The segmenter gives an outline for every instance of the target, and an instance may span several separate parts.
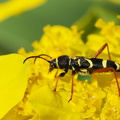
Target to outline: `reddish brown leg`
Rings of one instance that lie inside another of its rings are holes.
[[[58,78],[55,80],[57,80],[54,87],[53,91],[57,91],[56,90],[58,83],[58,82],[60,78],[58,75],[57,77],[58,69],[55,74],[55,78]],[[50,73],[49,71],[48,74]]]
[[[96,70],[93,72],[92,73],[92,74],[97,73],[106,72],[113,71],[114,75],[114,76],[116,80],[118,90],[119,98],[120,96],[120,88],[119,84],[116,73],[115,69],[111,67],[107,67],[109,68],[103,68]]]
[[[55,78],[57,78],[58,70],[58,68],[55,74]]]
[[[71,94],[70,98],[68,102],[70,102],[72,99],[74,91],[74,78],[75,74],[73,74],[72,77],[71,90]]]
[[[65,75],[68,71],[68,69],[64,70],[64,72],[60,73],[58,77],[57,76],[57,75],[58,71],[58,69],[55,75],[55,77],[57,77],[57,81],[56,82],[55,86],[53,90],[56,91],[56,89],[58,84],[58,80],[59,82],[60,77],[64,77]]]
[[[56,83],[54,87],[53,91],[57,91],[56,90],[58,84],[58,82],[60,78],[58,75]]]
[[[57,91],[56,90],[58,83],[59,79],[60,79],[58,75],[57,77],[58,72],[58,68],[55,74],[55,78],[57,78],[57,80],[54,87],[53,91]],[[48,71],[48,73],[49,73],[49,72]]]
[[[108,56],[109,60],[111,60],[109,49],[108,44],[106,42],[98,51],[94,56],[94,58],[97,58],[100,53],[101,55],[101,53],[107,46]]]

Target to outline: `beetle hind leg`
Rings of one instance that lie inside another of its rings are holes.
[[[119,83],[115,69],[111,67],[107,67],[109,68],[103,68],[96,70],[90,74],[98,73],[105,72],[113,71],[112,72],[114,73],[114,77],[116,81],[118,91],[118,95],[120,98],[120,87]]]

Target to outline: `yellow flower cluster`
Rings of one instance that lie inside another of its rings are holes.
[[[28,82],[22,101],[18,104],[5,115],[3,119],[10,118],[14,120],[18,118],[22,120],[23,118],[29,120],[62,120],[60,119],[69,120],[73,120],[71,119],[78,120],[120,120],[120,99],[118,96],[118,91],[115,79],[113,74],[109,72],[107,73],[99,73],[92,75],[92,80],[91,84],[87,84],[87,79],[83,81],[78,80],[78,75],[75,76],[74,87],[74,91],[73,98],[69,103],[68,101],[70,97],[71,89],[71,71],[68,72],[65,77],[61,78],[60,79],[56,92],[53,89],[57,78],[55,78],[56,70],[55,70],[50,74],[48,74],[49,63],[41,59],[37,59],[34,65],[34,59],[30,58],[25,64],[29,64],[30,69],[29,73]],[[70,29],[66,27],[62,26],[53,26],[47,25],[49,26],[44,27],[44,33],[40,40],[41,41],[36,41],[31,45],[34,47],[34,51],[27,53],[22,47],[17,53],[21,54],[26,57],[33,56],[41,54],[45,54],[50,55],[53,59],[61,55],[67,55],[71,57],[78,56],[90,56],[94,55],[97,51],[104,43],[108,43],[113,60],[120,62],[119,57],[119,44],[120,34],[119,36],[120,31],[120,27],[113,22],[106,23],[100,18],[96,23],[96,27],[100,28],[101,30],[99,34],[93,34],[89,35],[87,43],[83,43],[81,39],[81,35],[83,34],[83,31],[78,32],[77,26],[72,26]],[[107,50],[104,50],[100,57],[106,58],[107,54]],[[10,117],[11,113],[12,113],[14,117]],[[58,74],[63,70],[59,70]],[[119,79],[119,72],[118,77]]]
[[[115,25],[115,23],[113,22],[106,23],[101,19],[100,19],[96,22],[95,26],[101,29],[101,30],[99,34],[96,34],[94,33],[88,36],[88,40],[86,44],[87,44],[87,45],[91,50],[95,51],[100,47],[98,46],[102,46],[104,43],[108,43],[109,45],[110,52],[112,59],[113,60],[114,60],[119,63],[120,63],[120,58],[119,60],[120,55],[119,50],[120,52],[120,41],[119,43],[120,37],[119,33],[120,31],[120,27],[119,25]],[[105,54],[107,54],[107,50],[104,50],[102,53],[103,56],[101,57],[108,59],[108,56]],[[94,45],[93,43],[94,40]]]

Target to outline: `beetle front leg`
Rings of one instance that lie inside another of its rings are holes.
[[[60,73],[58,77],[57,76],[57,80],[55,86],[53,90],[56,91],[57,86],[58,84],[58,80],[59,82],[60,77],[64,77],[65,75],[68,71],[68,69],[65,69],[64,72]]]

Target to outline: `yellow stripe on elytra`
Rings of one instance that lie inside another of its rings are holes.
[[[72,70],[76,70],[75,69],[72,65]]]
[[[80,61],[80,59],[77,60],[79,61],[77,61],[79,66],[81,66]]]
[[[85,58],[85,61],[86,59],[89,63],[91,65],[87,68],[92,68],[93,66],[93,62],[89,59]]]
[[[71,58],[69,56],[69,67],[71,64]]]
[[[116,70],[119,70],[120,69],[120,65],[119,64],[115,62],[116,68],[117,66]]]
[[[106,68],[107,66],[107,60],[103,60],[102,62],[103,68]]]
[[[59,68],[58,62],[58,58],[56,58],[56,67]]]

